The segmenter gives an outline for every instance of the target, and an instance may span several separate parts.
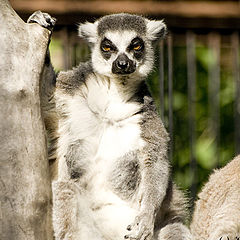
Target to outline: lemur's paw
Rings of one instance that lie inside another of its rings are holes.
[[[142,214],[138,216],[137,216],[133,224],[132,224],[127,227],[128,232],[129,231],[131,232],[129,234],[124,236],[125,239],[134,240],[152,240],[153,236],[153,228],[154,226],[152,222],[152,219],[148,217],[148,214]]]
[[[218,239],[219,240],[229,240],[231,239],[227,236],[223,236]]]
[[[44,13],[40,11],[37,11],[35,12],[31,15],[27,21],[27,23],[37,23],[41,26],[48,29],[48,30],[52,31],[54,26],[56,22],[56,18],[51,17],[48,13]]]

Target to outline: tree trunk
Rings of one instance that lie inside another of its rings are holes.
[[[22,21],[10,6],[8,0],[0,0],[0,81],[0,193],[1,206],[0,211],[0,240],[28,240],[32,239],[49,240],[53,239],[52,233],[51,212],[51,191],[44,124],[42,119],[40,105],[40,80],[44,62],[50,32],[36,24],[27,24]]]

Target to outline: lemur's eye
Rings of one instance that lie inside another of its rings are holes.
[[[110,46],[103,46],[102,49],[103,51],[108,52],[112,49],[111,48]]]
[[[116,46],[109,40],[110,39],[104,38],[101,43],[100,46],[102,52],[105,53],[109,54],[116,51],[117,50]]]
[[[140,53],[143,53],[144,48],[144,44],[143,40],[139,37],[137,37],[133,39],[128,47],[128,51],[133,51],[134,53],[135,54],[139,54],[137,55],[138,57]]]
[[[136,45],[136,47],[135,45],[133,49],[136,51],[137,51],[141,49],[141,45]]]

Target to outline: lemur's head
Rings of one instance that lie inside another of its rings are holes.
[[[161,21],[152,21],[137,15],[125,14],[113,14],[101,18],[93,23],[87,23],[79,25],[79,35],[89,42],[92,52],[92,62],[94,70],[100,74],[110,77],[127,77],[142,78],[147,76],[153,67],[154,60],[153,43],[155,42],[165,35],[166,31],[166,25]]]

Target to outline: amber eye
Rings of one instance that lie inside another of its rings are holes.
[[[141,49],[141,45],[136,45],[133,49],[136,51],[140,50]]]
[[[112,49],[108,46],[103,46],[102,49],[103,51],[108,52]]]

